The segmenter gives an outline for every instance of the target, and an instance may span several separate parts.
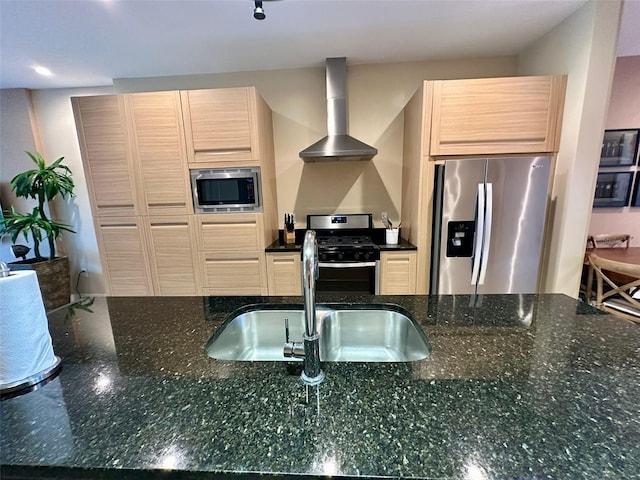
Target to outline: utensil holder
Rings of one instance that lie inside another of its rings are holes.
[[[295,244],[295,230],[293,231],[286,231],[285,229],[284,234],[284,238],[285,244]]]
[[[385,232],[386,244],[391,245],[393,245],[398,244],[399,238],[399,228],[392,228],[390,229],[386,229]]]

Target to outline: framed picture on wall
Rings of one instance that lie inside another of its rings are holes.
[[[629,199],[633,172],[618,172],[614,173],[598,173],[594,201],[593,207],[622,207],[628,205]]]
[[[630,166],[635,164],[637,158],[639,134],[640,130],[636,129],[630,129],[626,130],[606,130],[604,134],[599,167],[609,167]]]
[[[632,200],[630,206],[635,207],[640,207],[640,173],[637,173],[636,176],[635,181],[634,192],[632,198]]]

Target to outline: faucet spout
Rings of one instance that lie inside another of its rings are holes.
[[[302,250],[302,276],[305,320],[304,351],[304,369],[301,377],[303,382],[308,385],[316,385],[320,383],[324,380],[324,374],[321,368],[319,352],[319,335],[317,326],[315,297],[316,281],[319,275],[319,262],[316,235],[315,231],[309,229],[305,235]]]

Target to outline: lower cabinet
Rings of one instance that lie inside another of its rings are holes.
[[[301,261],[300,252],[288,252],[284,253],[274,252],[266,253],[267,270],[268,274],[268,294],[274,296],[298,296],[302,295],[301,277]]]
[[[193,215],[145,217],[146,236],[148,240],[150,262],[155,295],[200,295],[199,265],[194,221]]]
[[[265,255],[264,248],[262,214],[211,214],[209,215],[197,215],[196,226],[199,249],[200,265],[203,270],[202,287],[202,295],[268,295]]]
[[[380,259],[380,294],[385,295],[391,295],[416,294],[416,284],[417,254],[415,250],[409,251],[387,251],[381,252]]]
[[[153,295],[153,290],[150,272],[148,266],[146,247],[140,217],[111,217],[107,218],[99,218],[96,224],[97,238],[100,246],[101,256],[107,282],[107,294],[117,296],[144,296]]]

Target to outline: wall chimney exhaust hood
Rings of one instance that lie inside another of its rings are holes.
[[[300,152],[300,156],[305,162],[369,160],[378,153],[377,149],[366,144],[348,135],[347,130],[347,78],[346,57],[326,58],[326,79],[327,127],[328,135]]]

